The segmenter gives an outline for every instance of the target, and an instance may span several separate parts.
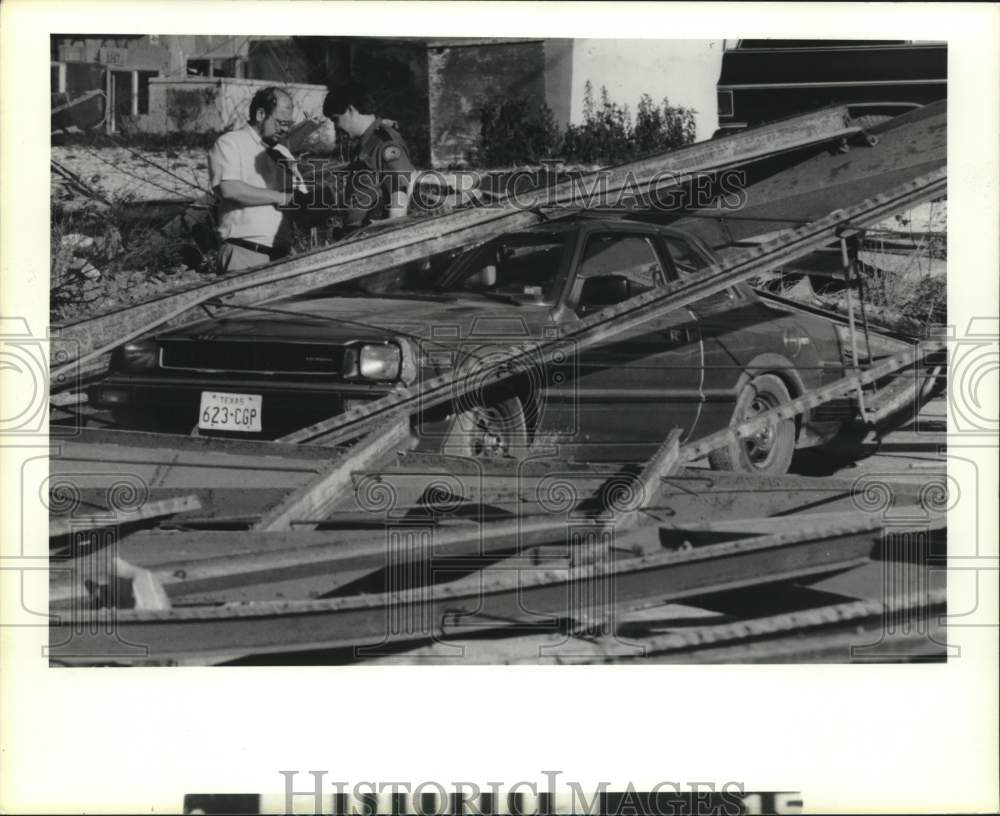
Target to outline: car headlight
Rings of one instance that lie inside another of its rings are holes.
[[[127,343],[114,351],[112,357],[111,366],[113,370],[127,370],[132,371],[156,368],[159,363],[159,348],[154,340],[138,340]]]
[[[383,345],[364,345],[360,347],[358,357],[358,371],[361,378],[375,380],[396,380],[400,376],[402,361],[402,355],[400,347],[393,344]]]

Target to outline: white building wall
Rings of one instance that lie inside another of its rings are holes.
[[[576,39],[573,45],[573,60],[570,121],[577,125],[583,120],[583,102],[585,82],[589,79],[594,89],[595,101],[599,101],[601,85],[606,86],[611,100],[620,105],[627,105],[634,116],[640,96],[647,92],[658,105],[666,95],[671,103],[696,109],[697,140],[709,139],[718,126],[716,91],[723,50],[724,40],[636,40]]]

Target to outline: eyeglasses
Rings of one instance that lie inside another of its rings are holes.
[[[290,129],[294,124],[294,120],[283,120],[275,118],[275,124],[284,129]]]

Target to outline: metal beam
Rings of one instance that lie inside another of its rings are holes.
[[[811,652],[817,648],[816,635],[807,636],[811,631],[832,629],[842,634],[848,628],[851,636],[846,643],[836,642],[845,658],[853,656],[850,648],[864,644],[857,634],[864,622],[884,628],[886,616],[908,612],[915,616],[919,610],[942,609],[947,601],[945,589],[931,589],[925,595],[903,594],[889,597],[884,600],[856,600],[810,609],[798,610],[757,618],[690,628],[682,628],[634,641],[642,648],[641,659],[666,654],[689,653],[694,662],[706,650],[753,641],[755,662],[768,662],[769,657],[786,663],[790,658],[782,647],[788,646],[781,637],[795,636],[798,653]],[[532,657],[508,659],[506,663],[533,663],[588,664],[606,662],[622,662],[622,654],[612,650],[605,651],[604,644],[592,641],[575,654],[561,655],[557,658],[539,658],[537,647]],[[943,653],[945,646],[924,633],[917,633],[914,625],[915,633],[925,645],[938,645]]]
[[[105,662],[176,658],[207,658],[219,654],[250,654],[336,646],[387,643],[394,640],[436,637],[450,621],[486,616],[551,627],[559,616],[570,616],[592,600],[587,592],[566,594],[569,587],[608,581],[606,603],[613,608],[619,601],[631,604],[642,598],[670,601],[834,571],[868,561],[880,520],[859,516],[856,520],[838,526],[722,543],[684,551],[572,568],[504,568],[448,584],[380,595],[309,601],[266,602],[156,611],[116,610],[114,629],[98,625],[104,620],[98,611],[50,619],[50,658],[68,663]],[[146,645],[141,656],[122,648],[125,643]]]
[[[123,525],[200,509],[202,505],[197,496],[185,496],[164,500],[147,502],[135,510],[110,510],[106,512],[51,520],[49,527],[49,538],[61,536],[84,530]]]
[[[494,235],[539,222],[535,213],[491,208],[461,211],[441,217],[424,219],[406,224],[404,229],[386,231],[370,238],[301,255],[290,260],[277,262],[204,285],[167,295],[87,320],[54,328],[54,336],[62,353],[78,355],[70,362],[51,370],[50,379],[53,390],[62,384],[75,385],[72,375],[84,364],[109,352],[123,343],[147,333],[171,321],[188,322],[199,314],[186,315],[201,304],[214,299],[225,298],[230,305],[248,305],[362,277],[381,270],[488,239]]]
[[[926,341],[918,349],[894,355],[862,373],[845,377],[760,414],[736,426],[723,429],[682,447],[680,457],[683,463],[694,461],[729,443],[734,439],[741,439],[758,432],[774,421],[790,419],[805,411],[841,396],[845,396],[863,385],[871,383],[944,348],[944,341]]]
[[[407,222],[368,238],[319,250],[277,262],[226,279],[168,295],[93,318],[57,327],[60,351],[75,355],[72,361],[51,370],[52,390],[63,384],[72,384],[72,374],[122,343],[142,335],[170,321],[185,319],[187,312],[210,299],[228,297],[233,305],[257,303],[360,277],[387,268],[485,240],[497,234],[538,222],[538,215],[524,211],[522,201],[505,199],[485,209],[467,209],[435,217]],[[600,188],[607,192],[644,185],[670,186],[682,180],[680,176],[750,162],[773,154],[850,135],[860,130],[851,122],[846,106],[836,106],[752,129],[726,139],[706,141],[566,182],[535,194],[545,202],[564,205],[578,202],[590,179],[601,176],[608,182]]]
[[[280,441],[334,444],[362,433],[373,423],[396,413],[410,413],[446,403],[474,389],[481,389],[533,368],[557,355],[562,355],[607,342],[670,310],[678,309],[723,290],[737,283],[804,256],[835,239],[841,228],[875,222],[945,192],[947,178],[946,169],[941,169],[845,210],[838,210],[821,219],[695,274],[680,282],[657,289],[596,313],[563,330],[561,336],[553,340],[525,343],[480,371],[454,371],[414,386],[397,388],[394,393],[285,436]]]
[[[139,534],[122,542],[132,561],[153,571],[171,596],[204,594],[237,587],[323,575],[330,575],[330,589],[381,569],[436,559],[461,557],[480,561],[484,567],[506,554],[525,548],[565,539],[566,519],[546,517],[520,518],[513,520],[457,529],[437,528],[426,525],[390,525],[374,531],[299,532],[292,538],[281,532],[229,532],[193,534],[194,540],[210,540],[215,553],[230,545],[233,552],[205,558],[188,558],[156,563],[144,562],[141,550],[155,545],[170,546],[175,537],[191,542],[191,533]],[[426,533],[426,541],[418,537]]]
[[[680,455],[680,440],[683,435],[683,430],[675,427],[649,460],[638,477],[635,492],[637,500],[622,508],[613,510],[612,525],[620,531],[630,530],[638,526],[643,515],[643,509],[656,504],[655,497],[659,495],[662,479],[675,474],[684,465]]]
[[[858,511],[855,509],[830,512],[821,512],[787,516],[756,517],[739,519],[715,520],[690,524],[660,524],[660,530],[672,532],[716,532],[769,535],[785,532],[804,526],[820,527],[825,524],[835,526],[857,515]],[[894,520],[891,528],[894,533],[903,530],[925,531],[932,530],[938,531],[946,528],[947,521],[944,516],[929,517],[926,509],[919,505],[901,505],[893,508],[893,512],[900,518],[913,518],[912,528],[902,526]]]
[[[292,492],[286,500],[263,516],[253,529],[260,531],[277,531],[291,529],[293,522],[320,521],[328,514],[346,491],[354,486],[351,477],[354,471],[374,467],[388,454],[393,453],[396,447],[410,437],[409,417],[404,417],[391,422],[388,427],[378,426],[352,448],[331,468],[325,471],[312,481]]]
[[[581,205],[580,198],[586,191],[595,189],[586,182],[601,182],[596,189],[606,193],[640,190],[645,193],[684,182],[683,175],[711,169],[724,169],[800,148],[836,139],[844,139],[862,132],[862,128],[853,122],[846,106],[835,106],[744,130],[740,134],[722,139],[711,139],[669,152],[594,172],[555,186],[545,194],[545,205]]]

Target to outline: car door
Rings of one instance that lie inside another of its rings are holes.
[[[575,387],[578,435],[584,454],[593,460],[638,459],[647,457],[675,426],[690,434],[696,422],[701,401],[702,353],[696,322],[690,310],[683,309],[664,314],[602,345],[587,349],[578,354]],[[593,230],[585,234],[566,304],[582,319],[606,306],[587,303],[584,291],[588,279],[615,275],[628,279],[630,298],[664,285],[668,269],[654,231]]]
[[[760,354],[774,348],[773,339],[767,336],[771,330],[766,321],[766,316],[758,300],[748,295],[743,286],[733,286],[693,303],[691,307],[700,327],[704,359],[703,409],[698,433],[709,433],[729,423],[737,395],[736,386],[747,363]],[[711,265],[714,261],[707,252],[683,235],[672,233],[662,235],[673,267],[673,273],[679,281]]]

